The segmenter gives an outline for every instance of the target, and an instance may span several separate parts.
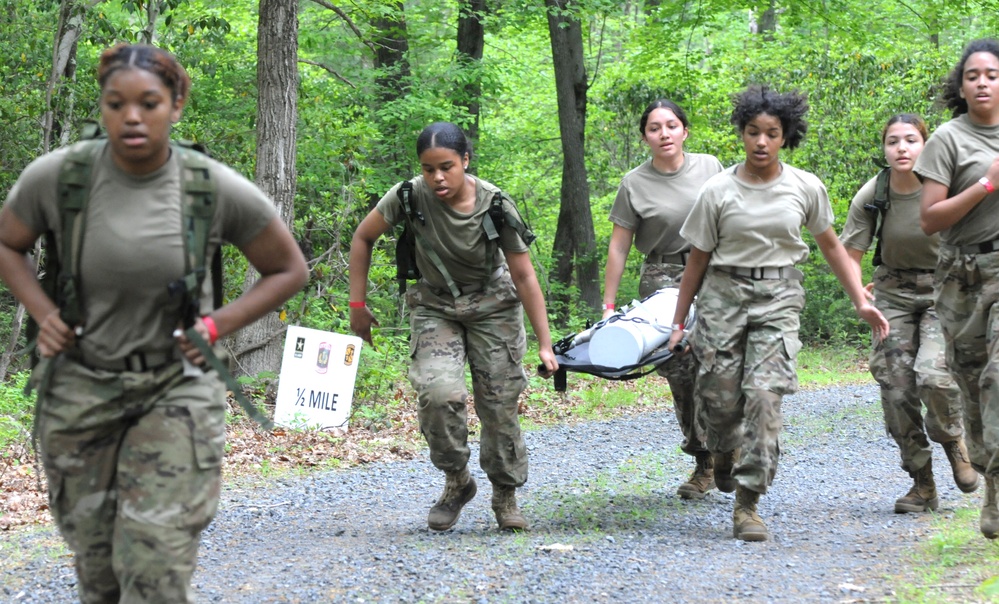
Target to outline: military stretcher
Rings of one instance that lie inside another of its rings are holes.
[[[668,342],[672,334],[672,321],[679,291],[675,288],[663,288],[650,295],[620,308],[617,312],[580,332],[566,336],[553,344],[553,349],[559,368],[553,375],[555,390],[561,392],[566,391],[568,371],[585,373],[611,380],[630,380],[649,374],[680,352],[686,344],[682,342],[675,351],[668,348]],[[693,325],[696,317],[692,306],[684,325]]]

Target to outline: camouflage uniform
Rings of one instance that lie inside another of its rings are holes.
[[[475,409],[481,423],[480,465],[495,485],[518,487],[526,482],[528,474],[527,452],[518,421],[518,398],[528,382],[521,363],[526,347],[523,309],[507,267],[502,265],[496,276],[477,291],[467,293],[470,288],[464,288],[461,296],[454,298],[449,292],[433,288],[423,280],[406,292],[407,304],[411,310],[411,327],[409,379],[418,397],[417,408],[421,431],[428,443],[432,464],[446,472],[458,472],[466,466],[469,456],[466,404],[468,393],[465,377],[466,357],[471,370]]]
[[[36,382],[51,368],[49,388],[39,388],[38,427],[53,516],[75,556],[80,597],[85,602],[185,602],[191,598],[189,589],[202,529],[213,519],[217,504],[225,422],[225,393],[217,374],[185,379],[173,332],[184,315],[179,296],[171,296],[167,286],[188,274],[184,242],[182,162],[175,152],[163,167],[140,178],[120,171],[108,146],[99,149],[90,171],[90,189],[83,239],[77,259],[80,295],[86,316],[84,336],[54,362],[45,361],[32,375]],[[255,185],[226,166],[208,159],[216,204],[209,235],[208,259],[224,241],[244,249],[276,216],[273,204]],[[27,167],[8,196],[7,205],[34,233],[56,233],[56,249],[63,245],[59,177],[68,150],[64,148],[42,156]],[[135,356],[158,359],[153,371],[122,371]],[[200,302],[203,314],[212,310],[211,280],[207,278]]]
[[[687,354],[674,357],[658,368],[657,373],[667,379],[674,401],[674,410],[684,438],[680,449],[690,455],[706,453],[703,423],[696,412],[694,390],[697,371],[697,361],[694,355]],[[678,287],[684,269],[683,265],[651,263],[647,262],[642,265],[639,286],[639,296],[645,297],[664,287]]]
[[[707,449],[714,452],[728,452],[741,448],[741,456],[734,465],[732,476],[741,486],[758,493],[765,493],[775,477],[779,455],[779,434],[782,427],[781,398],[797,391],[796,356],[802,345],[798,338],[799,316],[806,300],[800,281],[787,279],[752,279],[734,276],[709,267],[705,276],[697,302],[697,326],[693,334],[692,346],[700,364],[696,381],[699,409],[705,429]]]
[[[936,275],[938,281],[936,307],[946,338],[950,344],[947,348],[947,363],[962,392],[965,404],[964,411],[965,437],[972,466],[981,474],[999,477],[999,363],[999,316],[994,312],[999,299],[999,252],[979,254],[960,254],[952,246],[946,245],[942,249]]]
[[[912,474],[924,466],[933,456],[929,440],[940,443],[955,441],[963,437],[961,391],[948,371],[945,356],[946,344],[934,304],[932,272],[926,271],[891,269],[882,264],[874,274],[875,305],[889,321],[890,330],[886,339],[872,349],[870,360],[871,372],[881,387],[881,397],[887,431],[898,444],[902,459],[901,468]],[[921,404],[926,404],[925,430]]]
[[[194,602],[189,586],[196,564],[200,533],[215,516],[220,490],[220,470],[225,438],[225,398],[223,384],[215,373],[198,378],[184,378],[180,361],[150,372],[119,372],[89,368],[63,355],[54,362],[50,388],[38,402],[41,451],[48,482],[51,511],[75,558],[79,596],[83,603],[128,602]],[[37,376],[46,368],[40,365]]]

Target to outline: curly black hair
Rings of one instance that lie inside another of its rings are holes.
[[[807,122],[803,119],[809,108],[806,94],[796,91],[781,94],[765,85],[753,85],[733,97],[734,106],[730,120],[740,133],[753,118],[763,113],[776,117],[780,120],[784,136],[783,148],[794,149],[801,143],[807,130]]]
[[[946,77],[942,94],[942,100],[945,106],[952,110],[952,117],[957,117],[968,112],[967,101],[961,95],[965,64],[971,55],[980,52],[988,52],[999,58],[999,41],[989,38],[984,38],[970,41],[965,48],[960,59],[956,65]]]

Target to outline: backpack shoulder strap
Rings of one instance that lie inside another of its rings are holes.
[[[58,179],[58,197],[61,237],[61,245],[54,252],[58,260],[58,276],[56,274],[55,301],[61,310],[61,316],[68,326],[82,324],[83,312],[79,289],[79,277],[80,257],[86,223],[86,212],[90,194],[94,161],[107,142],[103,139],[81,140],[70,147],[60,167]]]
[[[494,194],[488,210],[484,215],[482,224],[490,247],[489,256],[495,264],[496,252],[499,246],[499,232],[506,225],[514,229],[525,243],[529,246],[535,241],[536,237],[523,221],[512,200],[502,191],[497,190]]]
[[[200,300],[203,283],[208,270],[206,260],[210,233],[216,207],[216,184],[212,176],[207,156],[188,145],[172,142],[172,148],[178,155],[181,184],[183,232],[185,252],[185,274],[182,288],[186,298],[185,321],[193,321],[200,313]],[[213,289],[213,301],[216,307],[221,306],[221,272],[218,263],[214,262],[212,267]],[[179,283],[174,288],[180,289]]]
[[[398,193],[404,209],[407,230],[411,232],[434,266],[444,278],[452,295],[456,298],[461,295],[461,291],[446,268],[441,258],[434,248],[424,236],[420,228],[415,225],[418,220],[421,225],[425,225],[425,219],[421,211],[415,210],[412,200],[413,189],[412,182],[408,180],[401,183]]]
[[[874,197],[871,204],[865,206],[872,215],[876,245],[872,263],[875,266],[882,264],[882,233],[885,217],[890,205],[890,168],[883,168],[876,178],[876,183]]]

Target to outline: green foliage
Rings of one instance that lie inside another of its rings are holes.
[[[309,257],[313,277],[307,290],[287,306],[289,322],[347,333],[347,258],[353,229],[392,184],[416,172],[415,137],[426,123],[444,118],[467,126],[470,118],[462,105],[466,83],[482,84],[481,113],[472,170],[509,192],[540,239],[533,254],[547,296],[568,295],[569,304],[548,309],[560,336],[599,318],[577,303],[576,286],[548,282],[555,261],[550,250],[558,218],[562,162],[546,6],[521,0],[499,3],[485,16],[485,53],[481,62],[470,65],[455,57],[457,3],[360,0],[339,6],[349,20],[319,3],[302,3],[299,22],[299,112],[295,233]],[[647,157],[636,126],[641,112],[655,97],[673,98],[685,108],[692,123],[687,150],[714,154],[729,166],[744,156],[729,120],[731,97],[749,83],[760,82],[808,93],[810,130],[800,150],[782,153],[786,162],[819,175],[827,187],[840,227],[853,194],[878,169],[880,127],[893,112],[918,111],[935,127],[949,117],[935,103],[937,85],[969,38],[992,34],[999,25],[995,2],[946,3],[935,0],[815,3],[782,1],[777,30],[768,37],[750,32],[750,19],[759,19],[761,3],[748,0],[708,0],[696,3],[620,3],[590,0],[573,3],[571,13],[582,20],[589,83],[586,152],[600,265],[612,231],[607,216],[622,175]],[[250,177],[255,167],[257,2],[236,0],[223,7],[205,0],[167,0],[155,28],[155,42],[175,52],[195,82],[176,135],[206,143],[217,158]],[[24,166],[42,150],[41,117],[44,113],[58,3],[0,0],[0,122],[0,193],[6,192]],[[366,346],[358,380],[358,398],[392,396],[392,386],[405,376],[407,317],[396,291],[391,234],[376,246],[369,282],[369,302],[382,325],[376,332],[378,353]],[[95,70],[100,50],[118,41],[137,40],[146,26],[146,1],[124,0],[97,3],[84,14],[75,81],[63,83],[55,101],[72,103],[74,121],[98,116]],[[802,339],[864,345],[867,333],[815,246],[805,268],[808,299],[801,330]],[[386,19],[406,23],[406,68],[376,69],[375,42]],[[246,265],[238,252],[226,251],[226,299],[240,294]],[[622,301],[636,297],[640,254],[632,252],[619,290]],[[10,318],[16,305],[6,289],[0,289],[0,315]],[[76,125],[59,124],[68,134]]]
[[[912,582],[903,576],[892,578],[899,602],[940,602],[941,598],[940,586],[950,583],[957,572],[963,579],[954,591],[949,590],[947,601],[962,602],[974,601],[993,602],[999,601],[999,578],[994,574],[999,560],[999,551],[994,542],[984,539],[978,529],[979,514],[979,497],[969,497],[956,505],[953,513],[933,515],[928,541],[914,555],[907,575]]]
[[[34,414],[34,395],[27,397],[23,394],[24,387],[29,377],[30,372],[22,372],[12,376],[11,380],[0,382],[0,452],[7,450],[12,445],[18,443],[26,443],[29,439],[32,427]]]

